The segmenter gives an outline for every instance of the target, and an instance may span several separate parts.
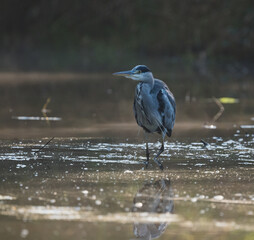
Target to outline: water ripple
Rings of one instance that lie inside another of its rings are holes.
[[[47,159],[78,162],[92,162],[132,164],[136,164],[146,159],[145,154],[146,143],[134,143],[121,141],[116,144],[117,138],[112,143],[107,139],[89,139],[89,141],[82,139],[55,139],[37,154],[35,153],[42,145],[41,141],[41,145],[34,141],[18,142],[5,141],[1,140],[0,155],[0,160],[21,161],[41,159]],[[223,139],[220,137],[214,137],[206,140],[209,144],[205,147],[202,143],[197,141],[191,142],[187,139],[167,142],[165,142],[165,151],[161,154],[160,159],[165,162],[175,162],[180,165],[193,166],[204,166],[210,163],[221,162],[219,163],[243,164],[254,165],[253,159],[254,155],[254,151],[253,147],[254,141],[254,134],[243,135],[239,134],[239,136],[232,139]],[[160,141],[149,144],[151,156],[155,155],[161,145]]]

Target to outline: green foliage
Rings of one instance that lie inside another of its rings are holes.
[[[64,0],[53,0],[49,1],[43,0],[36,1],[28,0],[23,1],[15,0],[2,2],[0,9],[0,21],[2,25],[1,30],[0,67],[13,67],[13,60],[17,67],[22,66],[26,69],[32,66],[51,69],[62,68],[70,64],[72,69],[85,67],[90,68],[95,64],[110,64],[114,67],[121,59],[135,60],[141,56],[146,58],[161,57],[171,57],[198,58],[200,54],[205,53],[208,58],[225,58],[243,61],[252,61],[254,56],[254,49],[251,45],[254,41],[254,6],[252,0],[244,0],[240,2],[236,0],[227,1],[213,0],[202,1],[198,0],[160,0],[156,1],[146,0],[129,1],[125,0],[89,0],[85,1],[79,0],[68,1]]]

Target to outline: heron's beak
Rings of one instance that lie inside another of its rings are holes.
[[[134,74],[132,70],[128,70],[130,71],[125,71],[113,73],[113,75],[118,76],[122,76],[126,77],[130,76]]]

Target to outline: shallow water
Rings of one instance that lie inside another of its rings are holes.
[[[159,237],[163,239],[254,239],[254,190],[253,186],[254,176],[254,133],[250,131],[248,133],[238,130],[231,136],[205,138],[207,146],[202,143],[199,138],[172,138],[165,143],[165,151],[160,158],[166,170],[161,171],[151,158],[149,168],[144,171],[145,151],[145,145],[140,139],[132,138],[55,138],[42,149],[38,151],[49,139],[19,140],[1,140],[0,157],[0,172],[1,177],[0,192],[0,235],[5,239],[16,239],[21,238],[34,239],[151,239]],[[150,139],[151,157],[159,149],[160,143],[154,139]]]
[[[113,79],[111,75],[64,75],[59,78],[51,74],[47,76],[39,73],[27,74],[18,73],[9,78],[0,74],[0,238],[5,240],[18,239],[141,239],[207,239],[250,240],[254,239],[254,175],[253,80],[250,76],[245,79],[231,79],[231,76],[219,75],[206,80],[198,76],[168,74],[161,78],[166,81],[175,95],[177,103],[177,116],[172,138],[166,140],[164,153],[159,157],[164,166],[164,172],[151,160],[161,146],[155,134],[148,139],[151,153],[150,166],[144,170],[145,152],[145,145],[142,134],[136,125],[132,111],[133,96],[136,83],[125,79]],[[212,122],[219,109],[212,97],[233,97],[238,100],[236,104],[224,104],[225,110],[216,122]],[[52,136],[56,137],[50,141]]]

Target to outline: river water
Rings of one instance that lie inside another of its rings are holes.
[[[0,165],[0,233],[1,239],[123,239],[227,239],[233,240],[244,239],[249,240],[254,239],[254,145],[253,110],[249,105],[254,101],[245,90],[246,98],[240,98],[240,103],[233,105],[225,105],[225,112],[217,122],[212,123],[217,129],[204,128],[205,122],[209,122],[218,109],[209,100],[212,94],[201,100],[188,101],[180,98],[182,90],[177,89],[178,105],[178,119],[172,138],[166,138],[165,151],[161,154],[160,159],[164,166],[164,172],[159,169],[152,159],[160,147],[160,137],[155,135],[148,137],[151,159],[148,168],[144,170],[145,152],[145,144],[143,134],[135,125],[131,111],[132,94],[128,95],[134,85],[123,86],[120,93],[115,93],[117,89],[111,80],[106,87],[101,79],[97,88],[88,81],[87,85],[78,81],[59,83],[55,80],[51,83],[14,82],[4,83],[2,90]],[[46,116],[40,111],[48,98],[49,102],[45,109]],[[48,117],[59,117],[57,121],[46,119]],[[27,119],[30,117],[39,117],[43,119]],[[99,100],[94,95],[99,94]],[[222,91],[220,97],[226,93]]]

